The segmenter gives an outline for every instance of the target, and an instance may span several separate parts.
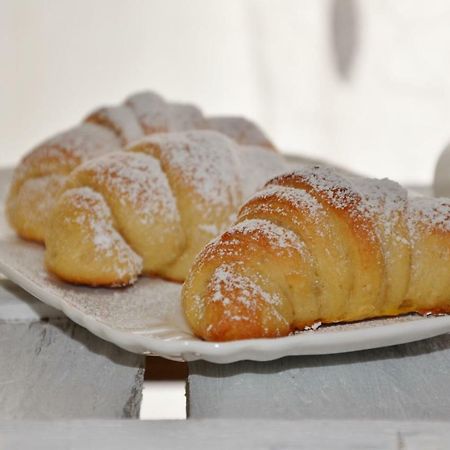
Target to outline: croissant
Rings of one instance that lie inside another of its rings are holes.
[[[48,213],[53,204],[54,200],[65,181],[68,174],[76,167],[82,163],[94,157],[120,149],[120,143],[116,136],[106,128],[94,124],[86,123],[59,134],[43,142],[30,152],[21,162],[15,171],[6,204],[6,212],[10,223],[21,237],[32,240],[42,241],[44,235]]]
[[[106,155],[83,164],[71,173],[51,213],[45,239],[46,251],[45,258],[48,269],[64,280],[74,283],[92,285],[121,286],[133,283],[140,274],[152,274],[178,281],[183,281],[194,257],[207,242],[232,223],[243,196],[236,144],[216,131],[195,131],[152,135],[130,146],[127,151]]]
[[[256,124],[245,118],[232,116],[217,116],[215,117],[209,117],[207,120],[208,128],[218,131],[228,136],[242,145],[246,145],[264,147],[275,150],[275,146],[264,133]]]
[[[413,312],[426,313],[450,312],[450,200],[443,198],[411,198],[401,186],[392,181],[345,177],[331,169],[312,167],[273,178],[241,208],[236,224],[206,246],[196,259],[184,285],[182,296],[185,315],[195,334],[206,340],[214,341],[283,336],[318,322],[325,323],[347,322]]]
[[[73,169],[84,162],[107,152],[119,150],[147,135],[155,133],[213,128],[198,108],[191,104],[170,103],[154,92],[141,92],[128,97],[120,106],[103,107],[94,111],[87,116],[83,123],[46,141],[35,148],[23,159],[16,169],[8,196],[6,212],[10,223],[21,237],[39,242],[44,242],[47,220],[54,205],[68,176]],[[254,142],[249,134],[244,140],[247,144],[260,145],[262,132],[256,125],[245,119],[233,119],[233,124],[226,127],[224,134],[240,137],[234,129],[253,129]]]
[[[85,122],[89,123],[93,123],[109,129],[115,134],[120,141],[121,146],[125,146],[134,141],[141,139],[144,135],[144,131],[131,108],[125,105],[118,105],[120,106],[107,107],[103,107],[96,110],[91,113],[86,117]]]

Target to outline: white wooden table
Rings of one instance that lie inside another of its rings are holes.
[[[447,422],[434,422],[338,421],[240,420],[233,419],[223,420],[192,420],[185,421],[101,421],[97,420],[37,422],[0,422],[0,447],[9,450],[22,450],[26,449],[41,450],[120,450],[124,449],[137,450],[161,449],[180,450],[190,449],[203,450],[257,449],[274,450],[424,450],[441,450],[450,448],[450,428]]]
[[[58,311],[46,306],[7,280],[1,279],[0,287],[0,419],[8,419],[105,418],[138,417],[141,399],[144,370],[144,357],[130,353],[96,337],[86,330],[61,315]]]
[[[238,418],[331,419],[450,420],[450,334],[413,343],[372,350],[332,355],[289,357],[269,362],[244,361],[231,364],[219,365],[201,361],[190,363],[188,384],[189,416],[193,418]]]

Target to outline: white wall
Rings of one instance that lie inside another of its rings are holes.
[[[374,2],[355,0],[357,23],[356,56],[349,81],[340,79],[334,66],[330,32],[332,0],[145,0],[0,0],[0,164],[13,164],[37,141],[78,121],[91,109],[99,104],[117,102],[132,91],[147,88],[154,89],[172,99],[194,101],[209,113],[242,113],[260,122],[279,145],[288,150],[299,150],[320,158],[327,158],[368,174],[393,177],[401,181],[430,182],[437,155],[450,137],[450,5],[447,0],[378,0]]]

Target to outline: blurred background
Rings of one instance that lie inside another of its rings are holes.
[[[438,155],[450,137],[450,2],[446,0],[376,0],[188,0],[0,0],[0,166],[13,165],[39,141],[80,121],[89,111],[102,104],[117,103],[134,91],[152,89],[171,100],[194,102],[208,114],[239,114],[256,120],[283,151],[327,160],[367,175],[392,178],[404,183],[430,184]],[[147,377],[142,413],[143,418],[185,418],[184,382],[187,366],[158,359],[152,361]]]
[[[281,149],[331,161],[369,175],[393,178],[406,183],[430,183],[438,154],[450,138],[450,2],[446,0],[378,0],[374,2],[359,0],[144,0],[0,0],[0,165],[13,164],[38,141],[77,122],[96,106],[120,101],[132,91],[152,89],[172,100],[195,102],[209,114],[241,114],[258,121]]]

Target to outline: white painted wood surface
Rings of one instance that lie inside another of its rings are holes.
[[[0,275],[0,321],[33,321],[52,318],[61,318],[65,317],[62,312],[43,303],[10,281],[4,278]]]
[[[140,407],[144,369],[144,357],[130,353],[96,337],[66,318],[60,316],[59,312],[45,306],[21,289],[6,280],[0,280],[0,419],[109,418],[138,417]]]
[[[188,418],[240,418],[331,419],[450,420],[450,391],[448,382],[450,370],[450,334],[414,343],[372,350],[332,355],[290,357],[264,363],[246,361],[223,365],[198,361],[189,363],[188,396]]]
[[[300,421],[278,420],[209,420],[171,421],[93,421],[16,422],[0,422],[0,447],[10,450],[77,450],[116,450],[128,448],[133,450],[164,449],[178,450],[191,449],[201,450],[205,449],[226,450],[238,448],[252,449],[347,450],[357,449],[386,450],[433,450],[450,448],[450,428],[448,423],[398,422],[374,421]]]
[[[1,345],[0,350],[0,419],[110,418],[138,417],[140,407],[144,369],[144,357],[126,352],[107,342],[99,339],[67,319],[50,319],[46,321],[18,322],[0,322]]]

